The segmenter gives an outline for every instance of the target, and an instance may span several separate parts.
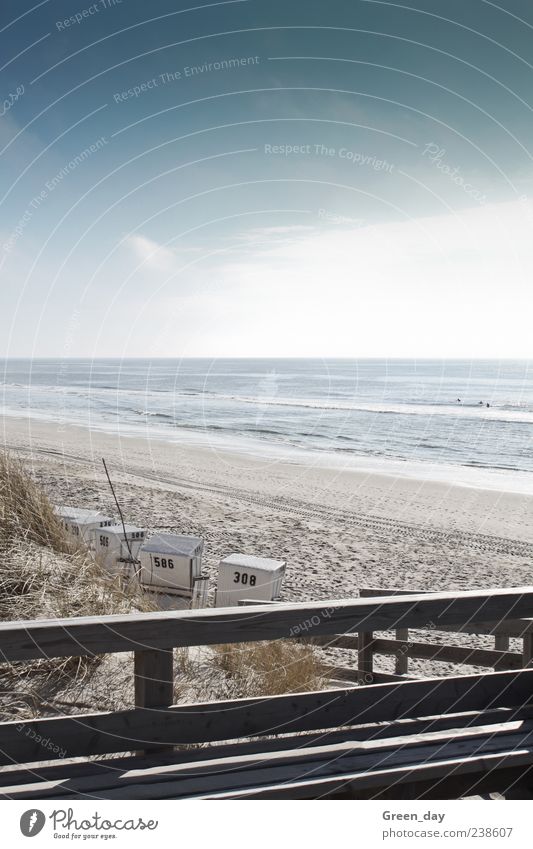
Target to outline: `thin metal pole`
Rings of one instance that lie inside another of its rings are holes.
[[[108,470],[105,459],[102,458],[103,465],[106,473],[107,479],[109,483],[120,517],[123,529],[124,535],[124,539],[126,543],[129,555],[132,562],[134,562],[130,545],[127,536],[125,524],[121,508],[117,498],[115,492]]]

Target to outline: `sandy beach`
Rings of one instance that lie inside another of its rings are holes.
[[[363,586],[429,590],[526,585],[530,581],[533,550],[532,496],[407,478],[262,460],[245,455],[154,440],[107,434],[86,428],[54,425],[37,419],[2,418],[2,442],[10,450],[22,457],[56,502],[115,511],[100,459],[106,457],[126,519],[149,529],[199,534],[205,538],[204,564],[213,576],[220,558],[234,551],[283,558],[288,564],[283,596],[286,601],[351,597]]]

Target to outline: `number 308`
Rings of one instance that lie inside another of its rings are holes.
[[[242,585],[246,585],[255,586],[256,582],[256,575],[248,575],[247,573],[243,573],[235,572],[234,575],[234,583],[241,583]]]

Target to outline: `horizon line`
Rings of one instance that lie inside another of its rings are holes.
[[[52,355],[1,356],[0,360],[7,361],[50,360],[66,362],[111,360],[116,361],[158,360],[162,361],[169,360],[183,361],[189,360],[319,360],[358,361],[403,361],[407,360],[428,361],[469,361],[473,362],[490,361],[518,361],[533,362],[533,356],[480,356],[410,355],[380,356],[360,355],[346,356],[324,355],[287,356],[279,355],[239,355],[165,356],[138,355],[132,356],[84,356],[68,357]]]

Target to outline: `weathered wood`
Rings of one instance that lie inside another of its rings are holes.
[[[348,667],[324,665],[322,668],[324,672],[328,676],[329,680],[347,681],[360,682],[360,670]],[[366,683],[374,684],[379,683],[383,683],[391,681],[401,681],[410,680],[405,676],[373,670],[371,674],[371,679]]]
[[[145,768],[148,762],[154,766],[168,767],[173,764],[180,764],[207,760],[211,761],[233,756],[261,754],[267,751],[278,751],[320,745],[330,745],[351,740],[356,741],[374,740],[394,737],[413,736],[459,728],[470,728],[482,725],[533,719],[533,707],[517,709],[503,708],[437,716],[426,719],[403,719],[387,723],[369,723],[340,730],[304,732],[286,736],[258,739],[220,744],[210,744],[200,748],[188,748],[161,752],[148,756],[129,756],[96,761],[62,760],[51,765],[40,766],[37,774],[34,767],[0,767],[0,785],[13,787],[38,781],[44,783],[70,782],[74,778],[82,778],[88,788],[92,779],[95,788],[105,783],[105,777],[111,772],[122,773]]]
[[[481,794],[486,798],[488,794],[497,793],[503,795],[507,799],[531,799],[531,791],[533,775],[533,766],[511,767],[500,766],[489,770],[481,760],[479,771],[466,772],[460,775],[452,769],[437,780],[406,780],[375,788],[353,788],[350,794],[350,799],[363,800],[367,799],[380,800],[436,800],[453,800],[472,797],[479,799]],[[346,798],[341,793],[334,798]]]
[[[476,649],[460,646],[421,643],[417,642],[402,642],[390,639],[375,639],[373,643],[374,653],[396,656],[399,651],[404,652],[406,657],[452,663],[491,667],[498,669],[518,669],[523,666],[522,657],[519,653],[503,652],[494,650]]]
[[[357,634],[353,635],[335,635],[318,637],[317,636],[304,641],[316,646],[327,648],[339,648],[358,651],[359,645],[359,639]]]
[[[498,631],[502,633],[501,622],[507,618],[527,616],[533,608],[533,587],[457,593],[438,593],[385,597],[376,600],[360,599],[280,605],[258,605],[252,608],[207,609],[95,617],[84,617],[61,620],[0,623],[0,659],[11,661],[70,656],[91,656],[103,653],[131,651],[142,645],[146,650],[186,646],[245,642],[361,631],[385,630],[401,627],[434,629],[481,619],[498,624]]]
[[[503,707],[524,707],[533,701],[533,668],[519,671],[414,680],[300,694],[293,694],[257,699],[246,699],[174,706],[164,709],[155,708],[8,723],[0,724],[0,764],[25,763],[55,759],[138,750],[154,745],[166,747],[258,736],[351,726],[371,722],[381,722]]]
[[[451,759],[432,761],[426,755],[426,760],[418,764],[410,764],[388,769],[365,770],[361,772],[343,773],[334,776],[305,778],[293,781],[280,779],[279,772],[276,780],[270,784],[240,789],[205,792],[194,797],[207,800],[242,799],[329,799],[339,792],[348,793],[350,798],[357,798],[358,791],[371,788],[398,787],[405,783],[427,781],[438,787],[438,781],[451,775],[459,777],[472,774],[472,782],[478,783],[479,777],[488,773],[496,780],[499,770],[513,771],[514,776],[528,776],[531,772],[531,751],[516,750],[512,749],[505,752],[474,755],[466,758],[462,755]],[[464,789],[468,784],[461,782],[460,786]],[[168,798],[178,798],[175,794]],[[377,794],[373,793],[371,799]]]
[[[18,798],[27,798],[37,792],[42,799],[43,794],[57,796],[91,792],[102,798],[124,798],[123,793],[137,797],[142,787],[148,798],[169,798],[177,792],[181,797],[203,792],[264,782],[269,780],[273,770],[283,770],[284,780],[304,777],[307,773],[316,776],[354,770],[365,771],[408,764],[416,766],[420,762],[461,756],[465,758],[481,753],[506,752],[513,748],[530,749],[530,761],[533,761],[533,721],[526,722],[518,721],[476,727],[431,732],[418,736],[409,735],[390,739],[360,741],[344,741],[331,744],[274,751],[264,750],[259,757],[241,754],[213,760],[209,758],[187,763],[154,764],[148,759],[140,769],[119,774],[112,770],[97,785],[91,777],[72,782],[69,787],[58,788],[51,783],[46,786],[39,782],[25,788],[9,786],[4,787],[4,795],[18,794]]]
[[[533,633],[533,619],[516,619],[514,617],[503,622],[484,620],[458,623],[458,627],[448,626],[439,626],[439,630],[471,634],[495,634],[495,649],[503,651],[509,651],[509,637],[521,637],[525,634]],[[403,596],[410,595],[413,591],[409,590],[389,589],[370,587],[360,588],[359,593],[361,598],[376,598],[386,596]],[[415,590],[419,594],[429,594],[429,591]]]
[[[95,794],[101,799],[122,798],[187,798],[218,794],[228,797],[234,793],[239,797],[244,790],[256,791],[274,783],[279,789],[288,782],[307,780],[310,775],[313,783],[322,778],[334,776],[348,778],[361,786],[379,786],[426,775],[425,771],[430,765],[434,779],[456,770],[461,773],[519,762],[529,767],[533,762],[533,732],[531,723],[515,723],[424,735],[418,738],[404,737],[355,744],[351,742],[278,752],[266,752],[258,757],[239,757],[190,765],[152,768],[148,763],[146,768],[117,782],[110,780],[108,787]]]
[[[414,592],[421,595],[426,593],[426,595],[431,591],[421,590],[408,590],[368,587],[363,587],[359,589],[360,598],[367,598],[389,596],[403,596],[410,595]]]
[[[397,657],[401,652],[407,657],[442,661],[492,667],[497,670],[504,669],[517,669],[523,667],[523,655],[514,652],[478,649],[473,649],[463,646],[455,646],[447,644],[415,642],[411,640],[406,642],[383,638],[375,638],[372,646],[374,653],[379,654],[391,655]],[[335,637],[319,637],[311,641],[315,646],[358,650],[358,637],[348,635],[340,635]]]
[[[409,655],[406,649],[403,647],[398,646],[395,656],[395,671],[397,675],[406,675],[408,672],[408,661]],[[396,641],[401,643],[405,646],[409,641],[409,633],[408,629],[396,629]]]
[[[358,660],[357,679],[359,684],[366,685],[374,683],[373,668],[373,632],[360,631],[358,635]]]
[[[520,619],[518,620],[508,620],[504,622],[477,622],[452,626],[439,626],[438,630],[447,633],[457,633],[475,635],[498,635],[502,641],[507,641],[507,646],[510,637],[521,638],[528,634],[533,633],[533,619]],[[332,648],[357,649],[358,645],[357,636],[348,634],[347,635],[317,636],[308,640],[315,645]],[[437,629],[431,629],[432,633]]]
[[[164,708],[173,704],[174,696],[173,651],[169,650],[143,651],[135,651],[134,658],[134,682],[135,704],[136,708]],[[143,750],[146,754],[153,750],[148,746]]]
[[[135,706],[139,708],[166,707],[173,704],[173,650],[143,651],[135,651],[134,660],[134,674]]]
[[[482,622],[474,621],[453,626],[439,626],[437,630],[477,635],[494,635],[497,633],[509,637],[515,637],[520,638],[529,633],[533,633],[533,619],[509,619],[504,621]]]
[[[523,666],[528,667],[532,666],[533,656],[533,634],[526,634],[523,639]]]
[[[510,648],[510,640],[509,636],[502,634],[496,634],[494,638],[494,646],[495,650],[508,652]]]

